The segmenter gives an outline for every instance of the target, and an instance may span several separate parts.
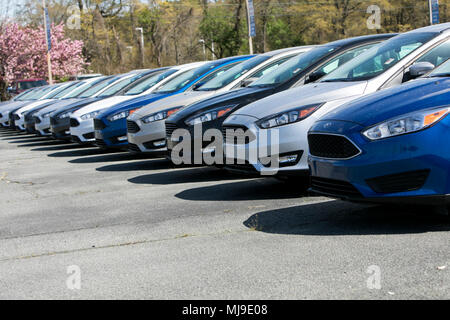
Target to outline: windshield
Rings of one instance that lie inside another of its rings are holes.
[[[112,77],[105,80],[95,85],[94,85],[77,96],[77,98],[86,98],[91,97],[95,95],[113,83],[121,79],[120,75],[119,77]]]
[[[42,89],[36,89],[32,90],[26,91],[18,95],[14,98],[14,101],[22,101],[32,99],[32,96],[38,91]]]
[[[450,59],[449,59],[439,67],[429,74],[429,77],[450,77]]]
[[[79,81],[75,82],[73,84],[61,91],[59,93],[52,97],[54,99],[59,99],[63,98],[63,97],[71,92],[75,89],[83,85],[85,83],[81,82],[77,82]]]
[[[136,81],[140,79],[146,75],[145,73],[138,73],[133,75],[132,75],[115,83],[110,87],[104,91],[98,96],[101,97],[109,97],[113,95],[114,95],[127,86]]]
[[[134,85],[130,88],[126,89],[124,95],[128,96],[141,94],[142,93],[150,89],[163,80],[177,71],[176,69],[172,69],[165,71],[152,74],[151,76],[145,79],[144,79],[135,85]]]
[[[158,89],[156,92],[159,93],[172,93],[180,90],[195,80],[201,77],[206,73],[217,67],[221,63],[209,63],[197,68],[195,68],[184,72],[177,76],[173,79],[169,81]]]
[[[67,95],[62,98],[64,99],[68,99],[77,97],[84,92],[97,84],[105,80],[104,76],[94,81],[89,81],[87,82],[81,81],[82,85],[78,87],[71,92]]]
[[[281,65],[275,70],[262,77],[256,81],[252,83],[249,87],[253,87],[272,86],[280,84],[285,82],[291,79],[317,61],[326,56],[337,49],[336,47],[326,46],[321,46],[303,54],[301,54],[290,59]]]
[[[235,80],[239,78],[250,70],[254,68],[270,58],[270,56],[265,55],[261,55],[252,58],[246,61],[235,66],[221,74],[215,78],[207,82],[196,90],[203,91],[216,90],[222,88]]]
[[[414,32],[397,36],[367,51],[331,73],[323,78],[321,82],[359,81],[369,80],[383,73],[394,66],[400,61],[437,35],[436,33],[418,33]]]
[[[34,95],[32,98],[34,100],[38,100],[42,98],[53,90],[57,89],[53,86],[48,86],[46,87],[45,87]]]
[[[52,92],[48,94],[46,98],[51,99],[52,99],[58,94],[72,85],[74,85],[71,83],[67,83],[60,85],[56,88]]]

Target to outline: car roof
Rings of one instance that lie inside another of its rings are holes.
[[[283,53],[287,53],[293,51],[299,51],[311,49],[312,49],[318,46],[315,45],[309,45],[305,46],[301,46],[279,49],[271,51],[261,54],[262,55],[272,57]]]
[[[408,33],[412,33],[429,32],[437,32],[435,33],[449,32],[450,30],[450,22],[447,23],[437,24],[425,27],[424,27],[410,31],[408,31]]]
[[[398,33],[392,33],[388,34],[380,34],[370,35],[360,36],[344,39],[322,44],[323,46],[342,47],[355,44],[379,40],[385,40],[389,39],[398,35]]]

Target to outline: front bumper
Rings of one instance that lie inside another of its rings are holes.
[[[149,124],[146,124],[139,120],[127,120],[127,134],[129,146],[130,151],[135,152],[158,153],[167,151],[166,144],[166,129],[164,120],[156,121]]]
[[[126,118],[110,122],[104,119],[97,119],[97,117],[94,121],[94,130],[95,144],[100,147],[113,148],[122,148],[127,147],[128,143],[127,139],[126,124]]]
[[[247,170],[252,169],[262,175],[270,175],[291,176],[304,175],[309,171],[307,161],[308,150],[307,135],[307,131],[316,120],[313,116],[299,122],[267,130],[260,129],[255,123],[258,119],[250,116],[242,115],[236,115],[224,123],[223,130],[237,128],[241,128],[245,131],[248,130],[248,134],[250,141],[246,143],[231,142],[226,139],[224,144],[224,148],[226,157],[226,168]]]
[[[418,203],[439,205],[449,203],[450,185],[450,145],[448,139],[440,139],[436,137],[448,137],[450,130],[447,118],[447,124],[443,121],[431,128],[419,132],[377,141],[369,141],[360,134],[362,127],[354,126],[349,130],[344,130],[349,124],[328,121],[328,127],[332,127],[332,130],[314,131],[310,133],[318,132],[335,134],[341,132],[359,147],[361,151],[359,155],[347,160],[326,159],[313,156],[308,157],[312,178],[312,191],[320,194],[352,201],[380,203],[388,202],[407,203]],[[320,129],[320,126],[315,126],[313,130]]]
[[[48,117],[36,116],[35,119],[35,128],[38,133],[43,136],[46,136],[51,135],[50,128],[50,118]]]
[[[70,139],[70,119],[69,117],[61,119],[56,118],[51,116],[50,121],[50,131],[53,137],[57,139],[67,140]]]
[[[90,143],[95,141],[93,119],[83,120],[79,117],[71,117],[69,121],[70,121],[70,134],[72,138],[75,142],[82,143]]]

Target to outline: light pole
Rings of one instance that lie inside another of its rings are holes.
[[[50,33],[51,35],[51,30],[49,30],[50,26],[49,16],[48,13],[45,0],[42,0],[43,9],[44,15],[44,25],[45,35],[47,43],[47,56],[48,72],[49,84],[51,85],[53,84],[52,69],[50,52],[51,48],[51,38]]]
[[[135,30],[140,32],[140,39],[141,55],[141,59],[142,67],[144,67],[144,61],[145,57],[144,48],[144,43],[143,28],[141,27],[137,27],[139,28],[135,28]]]
[[[204,39],[200,39],[199,42],[200,43],[202,43],[203,50],[204,60],[205,61],[207,60],[206,55],[206,46],[205,41]]]

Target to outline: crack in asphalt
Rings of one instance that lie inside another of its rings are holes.
[[[128,242],[113,244],[98,246],[93,246],[89,247],[66,250],[56,251],[37,254],[33,254],[8,258],[0,259],[0,262],[5,262],[9,261],[22,260],[59,255],[66,254],[89,251],[94,250],[116,248],[139,245],[145,244],[154,243],[177,240],[198,237],[204,237],[221,235],[232,234],[244,233],[249,232],[253,232],[253,230],[224,230],[226,231],[219,232],[200,234],[182,234],[172,237],[157,239],[151,239]]]

